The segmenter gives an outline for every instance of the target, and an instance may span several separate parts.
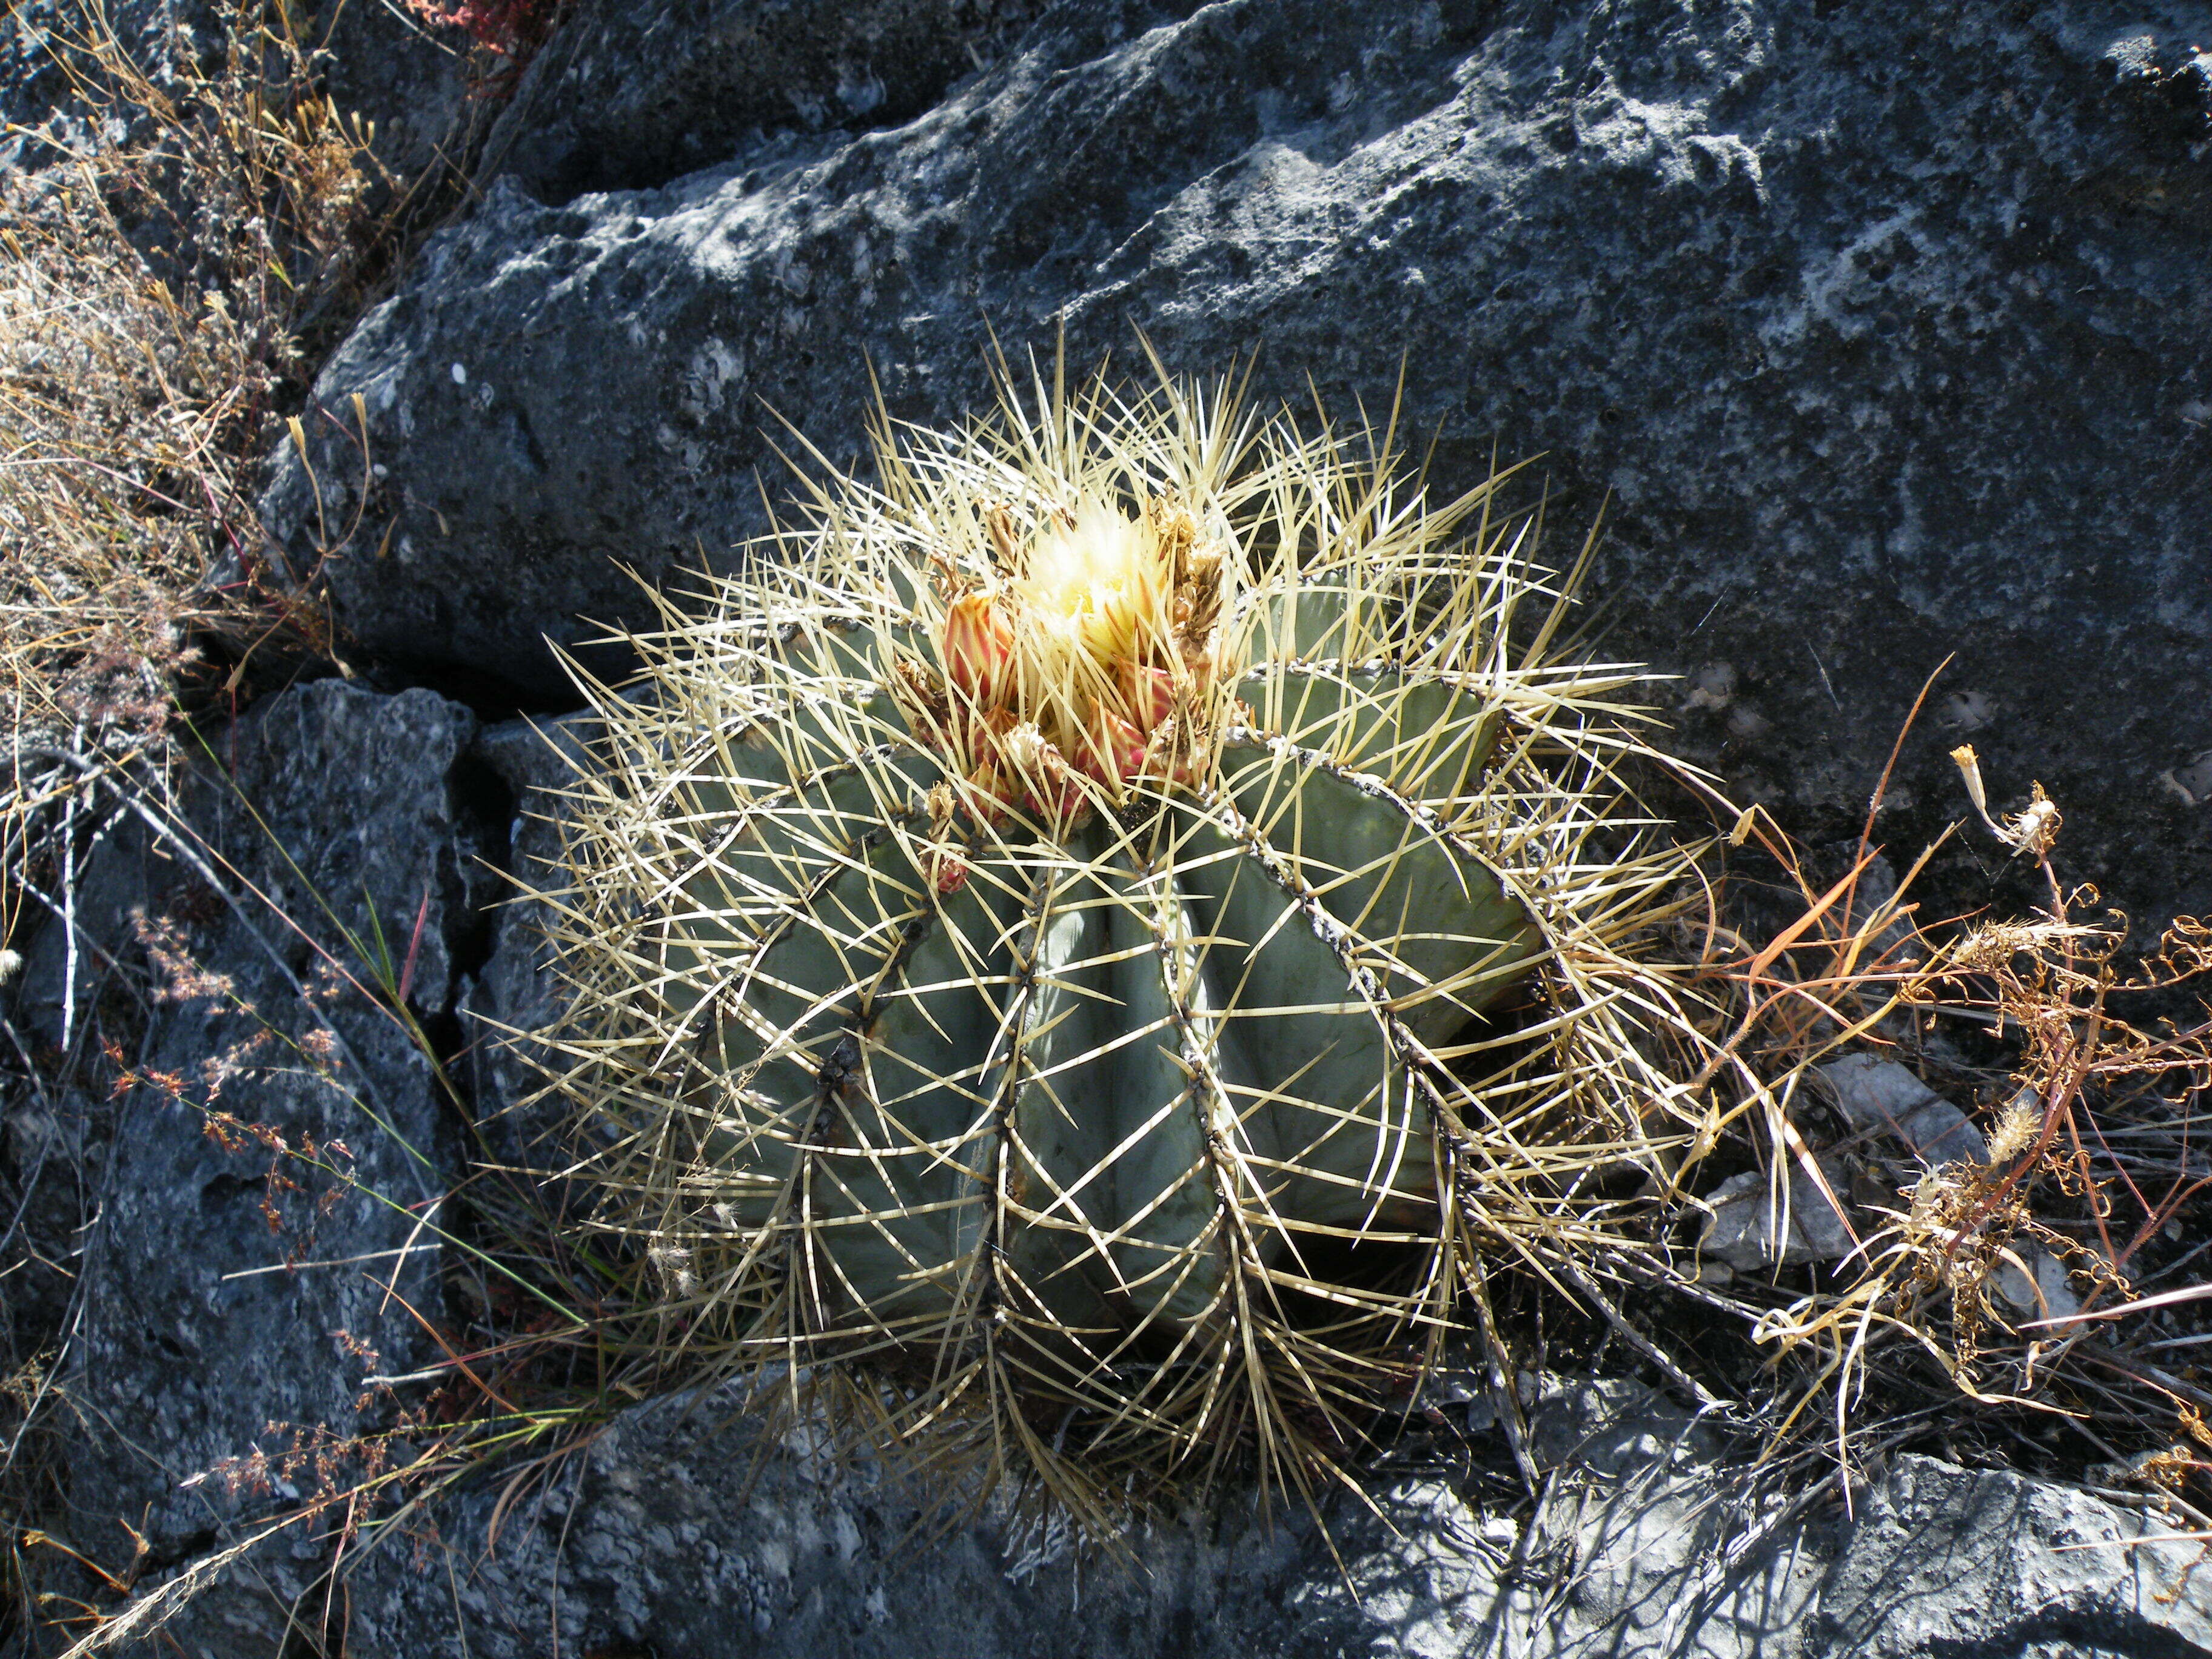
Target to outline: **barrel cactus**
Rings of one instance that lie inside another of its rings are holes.
[[[1402,1398],[1492,1258],[1533,1266],[1620,1239],[1668,1179],[1667,988],[1630,948],[1664,915],[1684,860],[1649,832],[1617,775],[1640,746],[1616,701],[1638,675],[1556,652],[1564,588],[1528,559],[1532,523],[1497,512],[1498,481],[1439,506],[1395,468],[1389,442],[1256,419],[1226,390],[1161,380],[1149,393],[1032,383],[957,434],[878,427],[872,482],[831,475],[799,531],[635,644],[646,665],[636,686],[590,689],[605,730],[574,793],[560,936],[572,1005],[556,1037],[617,1227],[653,1262],[666,1341],[726,1364],[773,1366],[884,1437],[974,1449],[1065,1492],[1145,1493],[1161,1478],[1249,1459],[1276,1483],[1338,1468],[1382,1402]]]

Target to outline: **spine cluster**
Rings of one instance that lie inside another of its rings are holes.
[[[1013,806],[1048,823],[1073,825],[1098,802],[1119,807],[1139,781],[1188,786],[1207,774],[1217,752],[1224,690],[1238,665],[1222,661],[1223,592],[1232,571],[1225,547],[1201,538],[1193,517],[1170,493],[1153,493],[1133,518],[1110,502],[1090,501],[1047,513],[1025,529],[1003,503],[986,508],[989,568],[979,571],[940,555],[931,562],[943,620],[933,629],[933,665],[905,662],[895,684],[918,729],[929,733],[963,781],[961,803],[977,821],[1000,822]]]

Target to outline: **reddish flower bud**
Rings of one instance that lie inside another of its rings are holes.
[[[1128,698],[1131,717],[1142,732],[1149,733],[1172,713],[1175,701],[1174,675],[1169,670],[1130,665],[1123,670],[1122,689]]]
[[[1012,794],[1018,787],[1018,781],[1010,778],[995,763],[986,762],[963,780],[963,805],[972,819],[981,826],[997,826],[1007,819]]]
[[[945,622],[942,655],[948,679],[974,708],[1005,701],[1012,694],[1013,635],[1011,623],[988,592],[971,592],[952,601]]]
[[[1145,764],[1148,740],[1146,732],[1104,708],[1095,708],[1091,723],[1083,734],[1078,761],[1080,770],[1117,793],[1121,782],[1136,775]]]
[[[1188,787],[1196,781],[1199,771],[1191,734],[1184,722],[1172,716],[1161,723],[1151,734],[1133,775],[1176,787]]]

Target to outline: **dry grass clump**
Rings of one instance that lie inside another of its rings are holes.
[[[304,388],[303,340],[346,316],[368,242],[367,135],[316,90],[319,57],[292,35],[282,10],[240,5],[216,64],[204,64],[180,33],[159,72],[132,59],[98,6],[87,1],[51,43],[79,105],[79,118],[49,122],[39,168],[0,179],[0,719],[9,734],[9,782],[0,831],[11,877],[4,917],[12,933],[26,863],[52,850],[51,811],[77,783],[46,751],[110,759],[139,752],[165,729],[197,630],[216,630],[242,656],[273,636],[324,656],[333,644],[311,597],[314,573],[270,568],[252,497],[254,471]],[[199,585],[224,560],[240,574],[222,592]]]
[[[203,70],[180,39],[174,72],[156,80],[129,58],[96,9],[54,48],[89,113],[79,133],[124,130],[141,136],[70,149],[68,130],[46,137],[44,167],[0,180],[0,427],[9,465],[0,478],[0,564],[9,581],[0,649],[11,726],[142,731],[161,723],[187,621],[224,603],[191,590],[219,557],[245,558],[251,577],[264,554],[249,494],[252,473],[301,390],[301,341],[354,298],[349,281],[365,249],[366,134],[314,92],[315,57],[252,10],[238,13],[220,66]]]
[[[2212,1290],[2201,1282],[2212,1187],[2212,927],[2179,917],[2147,959],[2123,967],[2127,918],[2096,913],[2096,890],[2063,884],[2052,862],[2063,817],[2039,783],[2019,813],[1993,818],[1973,750],[1954,754],[1984,830],[2040,873],[2048,904],[2030,917],[1921,922],[1910,889],[1936,849],[1928,849],[1900,883],[1874,882],[1873,811],[1850,868],[1832,884],[1813,884],[1788,841],[1747,813],[1736,839],[1757,839],[1796,889],[1803,913],[1760,945],[1716,932],[1703,951],[1731,1015],[1722,1047],[1765,1085],[1747,1094],[1720,1144],[1749,1149],[1783,1188],[1799,1171],[1845,1222],[1855,1247],[1832,1263],[1747,1276],[1673,1270],[1659,1279],[1700,1306],[1732,1314],[1773,1353],[1760,1431],[1771,1449],[1825,1446],[1845,1492],[1902,1444],[2084,1480],[2122,1501],[2155,1503],[2184,1528],[2211,1531]],[[1886,1055],[1905,1062],[1970,1111],[1987,1153],[1929,1163],[1829,1115],[1819,1064],[1847,1054]]]

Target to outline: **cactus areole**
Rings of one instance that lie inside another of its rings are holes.
[[[1163,382],[1149,395],[1039,386],[963,433],[880,432],[873,483],[833,478],[802,531],[640,646],[645,694],[595,696],[605,727],[568,836],[567,1087],[599,1127],[615,1224],[646,1241],[690,1339],[727,1357],[862,1373],[887,1421],[962,1425],[1043,1459],[1154,1471],[1248,1449],[1289,1476],[1340,1457],[1358,1412],[1420,1365],[1487,1244],[1538,1252],[1606,1219],[1577,1183],[1596,1144],[1632,1161],[1646,1148],[1632,1035],[1604,977],[1616,945],[1649,920],[1674,861],[1624,860],[1612,769],[1630,742],[1605,701],[1633,672],[1545,660],[1559,597],[1519,550],[1528,525],[1492,515],[1493,483],[1437,507],[1374,450],[1245,416],[1231,396]]]

